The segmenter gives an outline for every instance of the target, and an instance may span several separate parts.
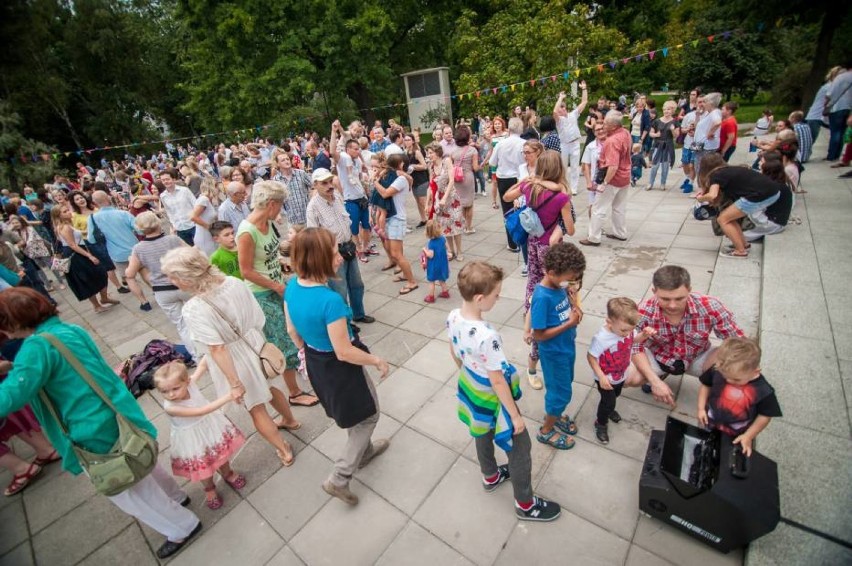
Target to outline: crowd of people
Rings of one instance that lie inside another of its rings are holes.
[[[465,236],[475,233],[474,203],[477,195],[490,196],[494,212],[522,216],[524,238],[506,222],[506,249],[523,256],[525,342],[530,346],[526,379],[532,389],[544,389],[544,419],[534,438],[556,450],[571,449],[580,426],[592,424],[598,442],[608,444],[611,424],[622,420],[615,406],[624,387],[640,387],[662,403],[675,404],[666,376],[688,374],[701,379],[697,420],[733,436],[749,455],[755,438],[781,410],[773,391],[760,372],[760,349],[739,328],[732,313],[718,300],[692,291],[689,272],[680,266],[664,266],[653,275],[651,298],[639,303],[626,296],[609,300],[605,325],[595,334],[586,356],[600,396],[594,423],[577,423],[568,413],[576,362],[576,330],[584,318],[579,296],[586,264],[582,248],[629,239],[626,210],[629,194],[650,167],[648,190],[665,189],[679,152],[685,178],[679,190],[695,198],[694,217],[713,220],[732,244],[719,252],[724,258],[748,258],[750,242],[783,230],[790,220],[795,194],[802,191],[801,175],[825,115],[831,132],[830,160],[838,160],[837,125],[848,121],[850,69],[833,71],[820,94],[825,111],[795,112],[775,126],[769,110],[755,127],[749,149],[757,154],[752,168],[728,164],[737,147],[736,103],[697,88],[657,109],[653,98],[637,95],[631,104],[599,98],[590,109],[586,83],[579,83],[580,99],[572,109],[561,92],[549,114],[539,116],[535,108],[514,107],[509,118],[485,116],[438,126],[424,147],[420,134],[395,124],[332,123],[328,140],[313,132],[277,143],[267,139],[201,150],[171,145],[155,155],[77,167],[77,178],[59,176],[41,189],[2,195],[6,218],[0,238],[0,327],[5,336],[0,389],[1,442],[16,435],[36,449],[33,462],[22,461],[0,442],[0,464],[14,473],[5,495],[18,493],[49,464],[58,460],[71,474],[85,471],[76,449],[107,453],[118,438],[117,411],[152,438],[157,432],[82,328],[61,321],[51,292],[68,287],[78,301],[88,301],[97,315],[118,304],[109,291],[134,294],[143,313],[152,310],[149,294],[172,322],[196,369],[175,361],[161,367],[153,378],[171,422],[171,473],[203,484],[208,508],[224,505],[213,479],[217,473],[235,490],[248,482],[230,463],[246,437],[220,410],[230,402],[241,405],[283,466],[293,465],[295,454],[279,431],[301,428],[290,406],[321,407],[349,437],[322,489],[351,506],[359,502],[349,486],[354,473],[387,450],[391,441],[372,437],[380,415],[378,394],[364,368],[371,365],[384,379],[389,365],[360,340],[360,325],[376,321],[365,311],[362,266],[384,255],[382,267],[404,296],[417,291],[421,282],[404,245],[407,234],[423,228],[428,243],[416,252],[428,286],[422,300],[452,299],[450,265],[459,265],[456,286],[461,305],[446,319],[451,355],[458,365],[458,414],[474,438],[486,492],[510,479],[518,518],[543,522],[559,517],[560,505],[534,495],[531,483],[531,436],[517,406],[522,390],[518,371],[505,357],[500,333],[485,320],[499,298],[504,271],[484,261],[464,262]],[[110,500],[167,537],[157,556],[170,557],[202,529],[186,495],[158,464]],[[580,188],[588,193],[588,230],[573,243]],[[74,380],[83,371],[111,397],[113,406]],[[209,372],[217,398],[206,400],[195,382]],[[508,465],[496,465],[494,445],[508,452]],[[313,391],[303,391],[297,374],[307,378]],[[749,403],[731,404],[747,388]],[[710,345],[711,333],[724,340],[719,348]],[[74,354],[53,347],[56,338]],[[74,356],[85,356],[84,371]]]

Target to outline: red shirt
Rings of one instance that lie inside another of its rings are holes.
[[[687,367],[710,347],[709,335],[713,331],[716,336],[723,339],[731,337],[745,337],[744,333],[737,325],[731,312],[716,298],[691,292],[687,299],[686,311],[680,323],[676,326],[671,324],[664,316],[655,296],[643,302],[639,309],[640,319],[636,327],[638,332],[650,325],[658,333],[641,343],[634,342],[633,355],[639,352],[646,347],[658,362],[670,366],[680,359]]]
[[[630,181],[632,138],[624,127],[618,129],[607,137],[600,151],[599,163],[599,167],[616,167],[617,171],[611,179],[609,184],[618,188],[624,188],[629,186]]]
[[[721,122],[720,131],[720,149],[725,147],[728,139],[732,137],[733,141],[730,147],[736,147],[737,137],[737,131],[738,127],[737,122],[734,116],[730,116]]]

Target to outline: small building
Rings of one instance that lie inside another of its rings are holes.
[[[437,123],[437,119],[429,123],[422,118],[431,110],[441,108],[445,110],[445,116],[452,122],[452,110],[448,67],[437,67],[409,72],[401,75],[405,83],[406,98],[411,128],[419,128],[424,132],[430,131]]]

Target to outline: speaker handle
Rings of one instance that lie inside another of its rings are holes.
[[[750,458],[744,454],[740,445],[735,445],[732,449],[731,453],[730,464],[731,472],[734,477],[740,479],[745,479],[749,476],[750,468]]]

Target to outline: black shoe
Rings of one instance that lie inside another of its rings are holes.
[[[609,417],[609,421],[610,421],[617,424],[618,423],[622,420],[622,418],[619,413],[615,410],[613,410],[610,415]]]
[[[187,507],[189,506],[191,502],[191,498],[187,495],[186,498],[179,504],[183,507]]]
[[[117,292],[121,294],[126,294],[131,293],[131,291],[128,287],[124,286],[117,288]]]
[[[426,222],[424,221],[422,221],[418,223],[415,228],[417,228],[418,229],[426,226]]]
[[[354,324],[350,323],[350,326],[354,334],[360,334],[361,330],[360,327]]]
[[[375,322],[375,318],[371,316],[367,315],[363,316],[352,320],[355,322],[364,323],[369,324]]]
[[[163,559],[170,557],[178,552],[190,542],[192,538],[202,530],[202,523],[199,521],[198,525],[193,530],[186,538],[183,542],[178,543],[178,542],[167,541],[157,550],[156,554],[158,558]]]
[[[644,393],[649,394],[652,392],[652,389],[650,384],[646,383],[641,386],[641,389]]]
[[[608,430],[606,424],[602,425],[596,421],[594,425],[596,437],[600,443],[605,445],[609,443]]]
[[[152,309],[150,302],[146,302],[140,305],[140,310],[147,312],[151,311]]]
[[[525,520],[546,522],[554,520],[559,517],[561,513],[561,509],[558,503],[550,501],[534,496],[533,499],[533,505],[529,510],[524,511],[515,503],[516,514],[520,520]]]
[[[498,466],[498,476],[497,480],[493,483],[488,483],[483,478],[483,489],[487,492],[492,492],[502,483],[510,478],[510,474],[508,464]]]
[[[519,253],[520,251],[521,250],[517,247],[515,247],[507,246],[507,250],[513,253]]]

